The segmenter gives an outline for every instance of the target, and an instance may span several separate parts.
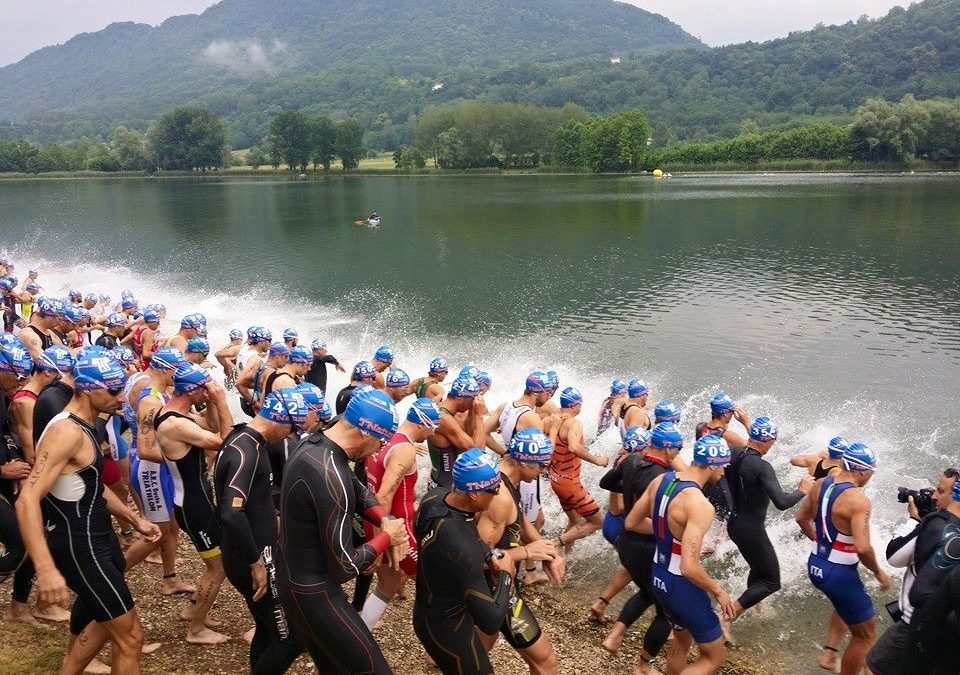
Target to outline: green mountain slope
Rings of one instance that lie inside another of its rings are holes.
[[[285,75],[304,76],[327,69],[387,69],[400,76],[429,76],[457,67],[495,68],[527,59],[542,63],[585,56],[682,46],[702,46],[700,42],[663,17],[611,0],[269,0],[224,0],[198,16],[174,17],[156,28],[130,23],[114,24],[99,32],[79,35],[63,45],[42,49],[0,71],[0,119],[23,119],[53,112],[119,118],[153,118],[171,105],[218,96],[222,87],[255,89]]]

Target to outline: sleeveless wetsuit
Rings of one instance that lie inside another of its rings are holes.
[[[541,512],[540,493],[540,482],[539,477],[529,481],[521,481],[519,488],[521,508],[529,521],[534,524]],[[531,406],[527,405],[518,406],[513,402],[504,406],[499,419],[499,429],[505,447],[509,448],[510,443],[517,430],[516,426],[521,416],[527,412],[535,412]]]
[[[833,470],[840,467],[825,467],[824,465],[825,459],[820,459],[815,466],[813,476],[814,480],[819,480],[826,477],[830,475]]]
[[[409,553],[400,563],[401,570],[408,576],[416,576],[418,554],[416,537],[414,533],[415,499],[415,488],[418,477],[418,471],[415,461],[412,468],[402,479],[395,493],[390,507],[389,514],[404,521],[408,533]],[[395,433],[384,447],[377,453],[366,460],[366,478],[367,486],[371,493],[376,495],[380,488],[392,450],[399,444],[413,444],[405,434]],[[373,538],[373,526],[365,522],[366,535],[368,540]]]
[[[355,512],[379,526],[385,513],[374,495],[350,472],[346,451],[321,433],[315,433],[302,440],[287,462],[281,497],[281,523],[277,565],[277,579],[281,601],[297,636],[311,654],[318,673],[366,673],[372,675],[386,675],[392,672],[374,638],[342,590],[342,584],[368,570],[389,546],[390,537],[382,531],[358,548],[353,545],[351,521]]]
[[[653,531],[656,542],[656,551],[652,571],[653,590],[662,604],[666,615],[676,630],[688,630],[698,644],[712,643],[722,637],[722,631],[718,617],[714,612],[710,599],[706,592],[683,577],[680,570],[680,564],[682,552],[681,541],[675,538],[669,528],[668,515],[671,502],[682,490],[690,488],[700,490],[700,486],[695,482],[678,480],[675,471],[668,471],[663,477],[657,491],[652,513]]]
[[[515,578],[511,584],[510,611],[507,615],[501,627],[501,633],[509,644],[516,649],[523,649],[532,645],[538,640],[541,634],[541,630],[537,621],[529,606],[520,596],[519,589],[519,584]],[[505,475],[501,474],[501,485],[507,488],[517,508],[515,521],[506,525],[497,546],[502,550],[521,546],[522,518],[519,489],[513,485]]]
[[[139,497],[143,510],[143,517],[153,523],[169,522],[172,517],[174,489],[172,477],[165,463],[151,461],[140,458],[136,445],[130,452],[130,484]],[[136,406],[137,410],[144,398],[153,397],[159,399],[161,408],[166,402],[162,393],[150,387],[144,387],[140,392]]]
[[[817,538],[808,559],[808,575],[812,583],[829,598],[838,614],[848,626],[866,622],[874,616],[873,604],[863,585],[858,572],[859,558],[852,534],[840,532],[833,523],[832,510],[837,498],[846,490],[855,487],[851,482],[837,483],[832,475],[823,479],[818,500],[815,524]]]
[[[205,450],[191,445],[189,450],[182,458],[175,460],[164,457],[165,464],[170,472],[174,488],[173,500],[175,517],[179,526],[189,537],[202,558],[211,558],[220,555],[220,528],[215,509],[211,485],[208,476]],[[190,418],[175,411],[168,411],[156,416],[155,427],[158,431],[163,422],[173,417],[186,419],[195,424]]]
[[[124,580],[125,561],[111,521],[103,495],[104,486],[101,479],[102,457],[93,427],[76,416],[64,413],[51,420],[51,424],[64,419],[80,427],[89,443],[90,464],[77,472],[59,475],[41,504],[48,545],[58,570],[63,576],[69,588],[77,594],[71,613],[71,633],[76,636],[92,621],[103,622],[118,618],[133,609],[134,601]]]
[[[52,340],[47,333],[32,325],[29,325],[25,327],[32,330],[37,336],[40,340],[42,345],[42,349],[46,349],[53,345]]]
[[[258,432],[244,423],[235,426],[223,442],[214,467],[214,496],[221,527],[221,547],[224,570],[229,581],[243,597],[255,621],[256,629],[249,653],[251,673],[284,673],[301,652],[300,646],[291,635],[285,614],[279,600],[275,577],[276,568],[273,562],[273,552],[277,539],[277,515],[271,495],[270,465],[265,452],[266,439]],[[269,587],[263,596],[255,602],[250,568],[258,559],[264,561]]]
[[[427,439],[427,444],[432,468],[430,476],[430,489],[440,486],[448,488],[452,487],[452,468],[460,451],[455,446],[441,447],[437,446],[432,439]],[[441,405],[439,409],[441,414],[454,415]]]
[[[478,536],[474,514],[452,508],[445,501],[448,490],[440,488],[429,492],[422,501],[416,516],[415,530],[420,552],[413,617],[414,630],[421,643],[442,672],[463,675],[491,675],[494,671],[477,631],[492,635],[502,625],[510,610],[512,580],[506,572],[500,572],[494,584],[496,592],[491,594],[484,570],[484,561],[489,549]]]
[[[638,404],[631,403],[621,406],[619,412],[617,422],[618,428],[620,432],[621,439],[623,439],[627,429],[625,419],[626,415],[631,408],[638,408],[643,410],[643,407]],[[650,420],[648,414],[647,419],[647,424],[642,428],[649,430],[650,428]]]
[[[581,478],[582,460],[570,450],[568,445],[562,442],[558,436],[551,459],[549,467],[549,478],[551,486],[558,498],[563,512],[575,511],[584,518],[588,518],[599,512],[600,507],[582,484]]]

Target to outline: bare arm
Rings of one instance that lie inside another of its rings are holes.
[[[147,362],[152,357],[155,350],[156,340],[156,334],[154,330],[147,329],[142,332],[142,356]]]
[[[262,362],[260,357],[251,355],[242,371],[237,378],[236,386],[239,393],[248,401],[253,402],[253,394],[251,389],[255,375]]]
[[[593,455],[586,447],[584,443],[582,424],[579,420],[573,418],[567,430],[567,444],[572,453],[581,459],[598,466],[605,467],[609,465],[609,458]]]
[[[477,446],[472,436],[464,431],[459,422],[452,414],[441,414],[439,427],[439,431],[450,441],[452,445],[460,450],[466,450]],[[480,429],[481,433],[483,429],[481,425]]]
[[[682,548],[680,566],[682,576],[698,587],[714,596],[717,600],[727,618],[733,618],[736,614],[733,601],[722,587],[708,575],[701,563],[701,552],[703,540],[715,517],[715,509],[701,493],[692,493],[682,497],[688,500],[687,517],[681,544]]]
[[[11,430],[17,437],[24,460],[32,466],[35,460],[32,419],[33,408],[32,401],[29,406],[27,400],[21,399],[11,403],[9,410],[9,421]]]
[[[35,362],[40,360],[43,349],[42,343],[39,337],[34,330],[22,330],[19,335],[21,341],[28,351]]]
[[[792,466],[808,469],[808,470],[815,466],[817,462],[822,458],[818,455],[812,454],[798,454],[791,457],[789,461]]]
[[[158,463],[163,461],[163,455],[156,446],[156,440],[155,419],[161,407],[160,402],[152,396],[147,396],[140,401],[137,412],[138,429],[137,452],[141,459]]]
[[[397,489],[416,462],[416,449],[412,444],[404,443],[393,447],[390,454],[380,486],[376,496],[381,505],[389,512]]]
[[[625,528],[635,532],[646,534],[652,534],[652,513],[653,503],[657,491],[662,480],[662,476],[658,476],[649,484],[647,488],[628,513],[624,523]]]
[[[815,512],[821,485],[819,480],[812,488],[798,510],[795,520],[805,536],[812,541],[816,541],[816,531],[814,523]]]
[[[864,566],[876,575],[880,570],[870,538],[869,520],[871,511],[871,506],[869,500],[861,499],[863,506],[859,508],[851,515],[850,524],[855,546],[859,557]]]

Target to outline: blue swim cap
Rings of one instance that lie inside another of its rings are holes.
[[[289,356],[290,350],[285,343],[281,342],[273,342],[269,348],[268,357],[281,356]]]
[[[243,332],[238,329],[231,329],[229,332],[229,338],[232,342],[232,340],[243,340]]]
[[[516,432],[510,442],[509,453],[510,458],[520,463],[535,464],[546,464],[550,461],[553,450],[553,445],[549,437],[538,429],[531,427]]]
[[[549,378],[545,372],[537,370],[528,375],[525,385],[525,393],[547,393],[551,391],[551,386]]]
[[[850,445],[843,453],[842,460],[845,469],[849,471],[860,472],[872,471],[876,469],[877,461],[876,455],[866,444],[857,442]]]
[[[327,349],[327,344],[325,340],[319,339],[314,339],[311,344],[312,350],[316,350]]]
[[[481,389],[490,389],[492,386],[492,378],[487,371],[479,371],[474,379],[476,380]]]
[[[196,314],[190,314],[183,317],[180,324],[180,329],[198,329],[205,324],[205,320],[201,320],[202,315]]]
[[[178,368],[175,372],[173,380],[175,393],[180,394],[192,394],[203,388],[212,379],[209,373],[204,369],[198,365],[193,363],[186,363]]]
[[[627,383],[621,379],[618,378],[613,380],[610,387],[610,395],[613,396],[620,395],[626,393],[628,389]]]
[[[648,431],[638,426],[634,426],[627,429],[624,434],[622,439],[623,447],[629,452],[636,452],[648,448],[651,443],[651,433]]]
[[[81,292],[74,289],[68,290],[68,296],[71,301],[76,300],[82,300],[83,296]]]
[[[309,348],[299,345],[289,350],[289,363],[297,365],[311,365],[314,359],[312,352]]]
[[[396,431],[399,424],[399,416],[393,403],[387,394],[368,385],[364,385],[356,388],[343,414],[342,418],[365,434],[372,436],[382,441],[388,441]]]
[[[137,308],[137,302],[135,298],[131,297],[124,297],[121,303],[122,310],[131,310]]]
[[[359,381],[373,379],[377,373],[369,361],[360,361],[355,364],[353,370],[352,379]]]
[[[25,290],[32,293],[40,292],[40,286],[34,282],[30,282],[25,285]]]
[[[735,406],[735,402],[731,398],[726,392],[720,391],[715,394],[711,399],[709,404],[710,406],[711,412],[715,417],[732,411]]]
[[[130,365],[136,363],[136,356],[134,352],[126,346],[119,345],[111,351],[119,362],[124,365]]]
[[[433,400],[427,397],[423,397],[414,401],[407,413],[406,420],[414,423],[420,426],[433,429],[439,427],[440,419],[440,412],[439,408]]]
[[[252,340],[256,338],[257,334],[261,327],[257,326],[249,326],[247,330],[247,339]]]
[[[768,416],[761,416],[754,419],[748,431],[750,439],[759,442],[766,442],[776,440],[779,434],[779,429]]]
[[[158,312],[156,310],[147,308],[149,309],[145,309],[142,316],[145,323],[155,323],[160,321],[160,317]]]
[[[480,372],[476,365],[469,364],[464,366],[460,371],[457,377],[458,379],[463,378],[470,378],[475,379],[477,374]]]
[[[12,373],[20,379],[29,377],[33,373],[34,363],[32,357],[22,342],[11,334],[4,334],[4,339],[0,343],[0,372]]]
[[[951,497],[953,502],[960,502],[960,480],[956,480],[952,489]]]
[[[15,283],[12,277],[4,277],[0,279],[0,289],[7,291],[12,291],[15,285]]]
[[[292,328],[286,328],[283,332],[283,338],[285,341],[288,340],[298,338],[298,334],[296,330]]]
[[[39,360],[35,362],[36,369],[41,371],[67,373],[71,371],[75,364],[75,359],[68,349],[60,345],[55,345],[47,348],[43,351]]]
[[[709,467],[725,467],[731,462],[731,454],[730,449],[726,441],[722,437],[711,435],[705,435],[696,441],[693,450],[693,464]]]
[[[638,398],[649,393],[649,388],[646,382],[638,379],[632,379],[628,385],[628,396],[631,398]]]
[[[111,313],[107,318],[105,322],[105,326],[114,328],[118,327],[122,327],[126,325],[126,318],[123,314],[117,313]]]
[[[556,391],[559,387],[560,383],[558,373],[554,370],[548,370],[546,373],[549,386],[552,391]]]
[[[87,293],[84,297],[84,301],[86,301],[96,303],[98,302],[98,298],[97,294],[93,293]]]
[[[454,398],[465,399],[472,399],[479,395],[480,391],[479,385],[474,378],[460,378],[455,380],[451,386],[450,393]]]
[[[501,479],[498,466],[488,454],[477,448],[471,448],[460,454],[454,462],[452,473],[454,487],[457,491],[465,493],[475,493],[493,490],[499,486]]]
[[[318,415],[321,421],[328,422],[334,418],[334,412],[329,403],[325,401],[323,401],[321,406],[318,410]]]
[[[194,353],[207,354],[210,350],[209,342],[205,338],[199,337],[195,337],[188,340],[186,347],[186,353]]]
[[[428,374],[434,376],[439,374],[448,372],[448,363],[443,357],[437,356],[430,361],[429,365]]]
[[[401,369],[397,368],[394,368],[387,371],[385,375],[385,383],[388,388],[400,388],[408,386],[410,383],[409,375]]]
[[[391,364],[394,360],[394,351],[387,345],[382,345],[375,351],[374,360],[382,363]]]
[[[683,446],[683,436],[672,422],[659,422],[653,429],[651,435],[651,445],[657,448],[671,450],[680,450]]]
[[[828,448],[828,456],[832,459],[842,459],[844,452],[849,448],[849,443],[842,436],[836,436],[829,441]]]
[[[37,308],[36,311],[43,317],[52,317],[61,316],[63,302],[58,298],[50,296],[41,296],[36,301]]]
[[[302,395],[306,404],[310,410],[319,411],[325,401],[324,392],[318,387],[312,383],[304,382],[295,386],[294,389]]]
[[[90,315],[83,310],[83,309],[75,305],[70,304],[64,306],[63,314],[66,320],[75,325],[81,324],[86,317]]]
[[[299,428],[306,422],[308,411],[307,405],[302,394],[296,391],[295,387],[289,387],[271,392],[264,397],[264,402],[258,414],[262,418],[279,425],[288,425],[295,428]]]
[[[265,342],[272,342],[272,333],[267,329],[261,326],[253,327],[253,334],[250,339],[254,345]]]
[[[122,389],[128,377],[122,366],[112,353],[100,346],[90,346],[78,351],[73,369],[75,390],[88,391],[99,389]]]
[[[125,289],[121,291],[121,297],[122,299],[133,298],[134,296],[133,290]]]
[[[99,297],[99,301],[104,304],[110,304],[111,299],[110,295],[106,294],[100,294]]]
[[[658,423],[666,421],[669,422],[679,423],[681,418],[681,408],[670,400],[665,399],[659,402],[654,409],[655,422]]]
[[[561,408],[565,409],[574,407],[582,403],[582,396],[579,390],[573,387],[567,387],[561,392],[560,401]]]
[[[175,370],[186,362],[184,355],[179,349],[169,346],[163,346],[154,353],[149,364],[152,369],[166,371]]]

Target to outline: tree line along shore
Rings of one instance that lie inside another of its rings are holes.
[[[951,170],[960,168],[960,99],[918,100],[908,95],[897,102],[869,98],[846,125],[823,121],[784,130],[762,130],[751,120],[745,120],[737,137],[708,142],[673,143],[659,137],[642,109],[630,109],[605,116],[592,116],[575,104],[554,108],[523,104],[470,101],[428,109],[417,120],[414,143],[394,149],[365,148],[363,128],[356,119],[334,119],[292,111],[275,114],[261,143],[237,152],[228,147],[225,121],[203,107],[184,106],[165,113],[146,133],[118,125],[108,141],[81,139],[72,142],[37,144],[24,140],[0,141],[0,174],[201,172],[273,169],[277,171],[371,171],[375,172],[488,171],[635,173],[649,171],[766,169],[771,170]]]

